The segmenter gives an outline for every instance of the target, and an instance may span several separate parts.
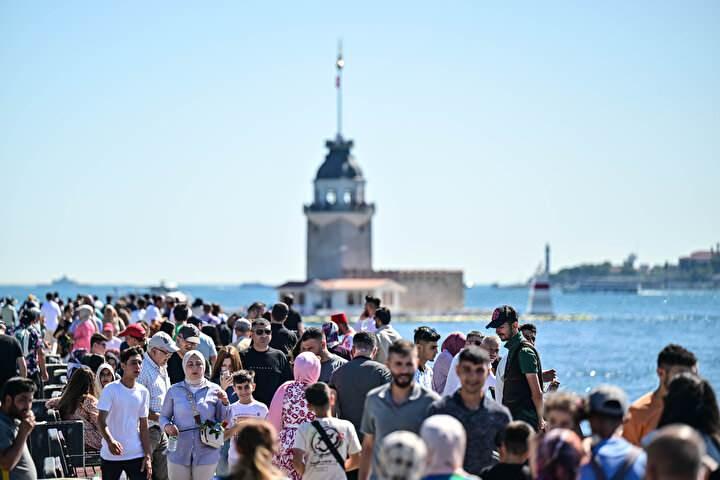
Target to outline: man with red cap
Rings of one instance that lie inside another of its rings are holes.
[[[130,325],[124,330],[118,334],[118,337],[125,337],[125,341],[120,350],[124,350],[130,347],[135,347],[137,346],[141,348],[145,351],[146,349],[146,333],[144,327],[138,323]]]
[[[350,351],[352,350],[353,342],[353,337],[356,333],[354,329],[349,325],[346,314],[343,312],[339,313],[331,315],[331,321],[337,324],[339,332],[343,337],[340,343],[341,347]]]

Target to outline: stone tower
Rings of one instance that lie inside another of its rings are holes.
[[[304,208],[307,219],[307,279],[343,278],[347,270],[359,270],[370,271],[372,267],[372,217],[374,213],[374,205],[365,202],[365,180],[359,167],[351,154],[352,141],[343,139],[339,133],[335,140],[326,142],[329,151],[314,180],[314,202]]]

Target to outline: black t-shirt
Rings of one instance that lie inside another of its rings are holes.
[[[171,385],[184,380],[185,378],[185,374],[182,365],[182,358],[178,352],[174,352],[169,359],[167,365],[167,370]],[[205,359],[205,377],[209,378],[211,374],[211,367],[207,359]]]
[[[281,351],[287,355],[291,352],[298,340],[296,335],[281,324],[277,323],[271,323],[272,337],[270,343],[270,347]]]
[[[232,343],[232,332],[230,328],[225,324],[223,323],[217,326],[218,333],[222,346],[226,346]]]
[[[299,324],[303,322],[300,313],[290,307],[288,315],[283,325],[289,330],[297,332]]]
[[[481,473],[482,480],[531,480],[532,478],[529,467],[524,464],[513,464],[499,463],[491,467],[484,469]]]
[[[241,360],[244,368],[255,372],[255,377],[256,389],[253,395],[255,399],[269,406],[274,395],[279,386],[285,382],[293,379],[291,368],[286,356],[282,351],[272,348],[264,352],[259,352],[251,346],[247,351],[241,354]]]
[[[0,386],[5,384],[7,380],[18,375],[17,366],[17,359],[23,357],[20,342],[16,338],[4,334],[0,334]]]

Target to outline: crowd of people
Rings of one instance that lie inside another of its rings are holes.
[[[720,476],[720,416],[713,387],[700,376],[696,356],[678,344],[668,344],[657,356],[658,387],[630,404],[623,390],[613,385],[598,385],[585,396],[562,390],[555,369],[543,369],[535,324],[520,324],[516,310],[507,304],[495,309],[484,328],[442,336],[430,326],[417,327],[412,339],[404,339],[392,325],[392,313],[376,298],[367,296],[364,313],[352,323],[343,312],[331,316],[319,326],[305,325],[290,296],[268,308],[258,301],[241,314],[226,315],[219,305],[159,295],[137,295],[100,299],[86,295],[65,299],[49,292],[42,303],[32,295],[19,306],[9,297],[0,308],[0,470],[11,479],[38,479],[26,442],[36,425],[31,406],[54,380],[49,374],[48,361],[59,358],[68,365],[63,392],[45,403],[63,419],[83,421],[86,451],[100,453],[102,479],[208,480],[213,479],[381,479],[696,480]]]

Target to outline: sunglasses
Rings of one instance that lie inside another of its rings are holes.
[[[271,329],[257,329],[253,332],[257,335],[260,336],[266,335],[270,335],[272,331]]]

